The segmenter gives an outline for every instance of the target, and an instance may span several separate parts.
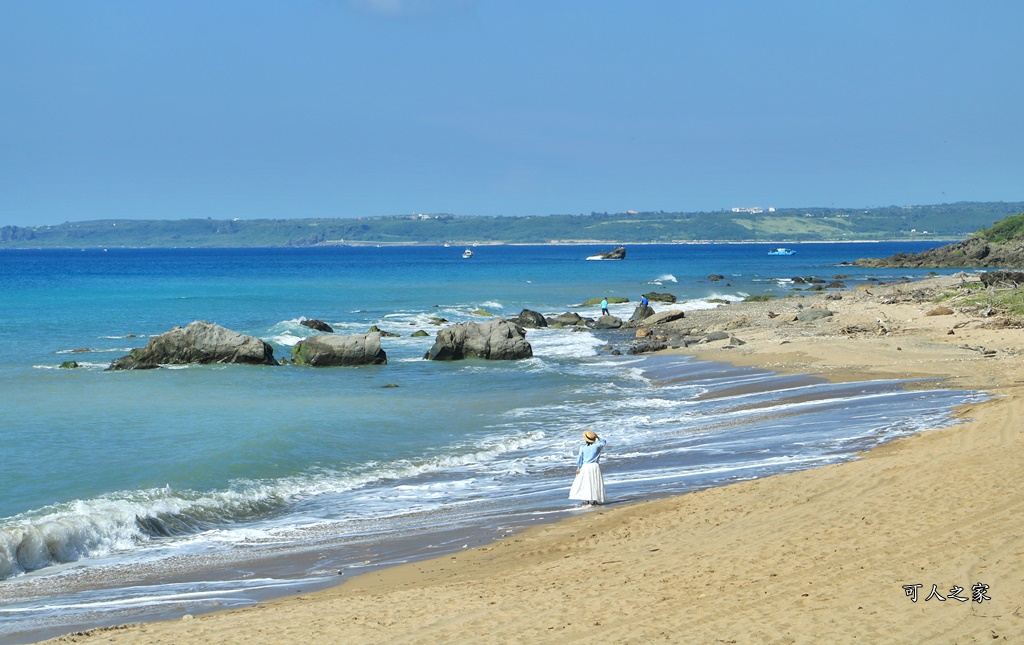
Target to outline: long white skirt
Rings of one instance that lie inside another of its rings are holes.
[[[572,484],[569,495],[569,499],[590,502],[605,503],[605,488],[602,473],[598,463],[589,463],[583,465]]]

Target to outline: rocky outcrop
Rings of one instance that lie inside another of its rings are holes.
[[[327,323],[321,320],[313,319],[300,320],[300,324],[315,330],[327,333],[333,333],[333,328]]]
[[[386,331],[381,329],[375,325],[373,325],[368,329],[367,334],[371,334],[375,333],[380,335],[380,337],[390,337],[394,338],[401,337],[401,335],[397,333]]]
[[[630,299],[623,297],[597,297],[595,298],[590,298],[581,303],[579,307],[591,307],[600,305],[603,300],[607,300],[608,304],[621,304],[628,303]]]
[[[651,293],[643,294],[650,301],[661,302],[674,303],[678,300],[673,294],[652,292]]]
[[[986,241],[983,236],[972,236],[964,241],[916,253],[899,253],[886,258],[869,258],[857,260],[854,264],[863,267],[930,268],[955,267],[991,267],[1024,268],[1024,241],[1016,240],[1001,244]]]
[[[578,314],[573,312],[567,312],[555,317],[547,319],[548,326],[570,326],[585,325],[589,319],[582,317]]]
[[[527,328],[540,328],[547,327],[548,323],[545,317],[541,314],[535,311],[523,309],[516,319],[516,323]]]
[[[292,359],[295,364],[318,367],[374,365],[387,364],[387,356],[380,344],[380,335],[376,333],[370,333],[363,335],[357,334],[348,336],[320,335],[305,339],[296,344],[292,350]]]
[[[271,346],[260,339],[242,334],[205,321],[195,321],[183,328],[178,327],[152,338],[144,348],[134,349],[128,355],[114,360],[108,369],[117,370],[149,369],[165,365],[231,363],[266,365],[277,365]]]
[[[603,330],[614,329],[620,329],[623,325],[623,321],[617,317],[609,315],[602,315],[593,325],[593,329]]]
[[[654,315],[654,316],[644,320],[644,324],[650,326],[662,325],[685,318],[685,312],[681,310],[668,310]]]
[[[467,358],[479,358],[493,360],[513,360],[533,357],[532,346],[526,341],[524,328],[503,319],[498,318],[484,323],[468,322],[455,324],[440,331],[432,348],[426,352],[424,358],[431,360],[459,360]]]
[[[655,315],[655,310],[649,306],[638,305],[629,320],[630,323],[638,323],[651,316]]]
[[[625,259],[626,253],[626,247],[618,246],[609,251],[603,251],[593,256],[589,256],[588,259],[611,260],[618,260]]]
[[[669,346],[664,341],[658,338],[650,338],[638,342],[631,347],[626,353],[630,355],[635,355],[660,351],[665,349]]]

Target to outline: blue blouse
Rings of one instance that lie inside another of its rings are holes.
[[[606,444],[606,440],[600,437],[596,442],[584,445],[580,448],[577,460],[577,469],[579,469],[585,464],[594,463],[598,463],[603,448]]]

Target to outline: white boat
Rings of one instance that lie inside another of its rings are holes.
[[[462,255],[462,258],[467,259],[472,258],[473,256],[473,252],[470,248],[466,248]]]
[[[768,252],[768,255],[777,256],[786,256],[795,254],[795,251],[791,249],[782,247],[779,247],[775,249]]]

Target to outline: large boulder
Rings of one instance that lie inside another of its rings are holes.
[[[685,318],[685,312],[677,309],[662,312],[644,320],[645,325],[652,326],[661,325]]]
[[[632,323],[640,322],[649,317],[655,315],[655,311],[651,306],[638,305],[635,309],[629,321]]]
[[[205,321],[194,321],[183,328],[178,327],[152,338],[144,348],[134,349],[126,356],[114,360],[108,369],[114,370],[152,369],[163,365],[230,363],[269,365],[277,365],[271,346],[260,339],[239,333]]]
[[[547,321],[549,326],[572,326],[583,325],[586,323],[587,319],[574,312],[566,312],[556,317],[548,318]]]
[[[593,328],[598,330],[617,329],[621,328],[623,325],[623,321],[617,317],[609,315],[603,315],[594,323]]]
[[[648,298],[649,301],[666,302],[671,303],[675,303],[677,299],[673,294],[652,292],[643,295]]]
[[[308,365],[317,367],[375,365],[387,363],[387,356],[380,344],[380,334],[375,333],[342,336],[334,335],[317,335],[298,342],[292,349],[293,362],[300,365]]]
[[[546,318],[538,312],[527,309],[523,309],[516,319],[516,322],[523,327],[532,328],[540,328],[547,327],[548,325]]]
[[[494,360],[513,360],[533,357],[532,346],[525,339],[525,330],[521,327],[503,319],[498,318],[484,323],[468,322],[455,324],[440,331],[432,348],[426,352],[424,358],[431,360],[459,360],[472,357]]]

